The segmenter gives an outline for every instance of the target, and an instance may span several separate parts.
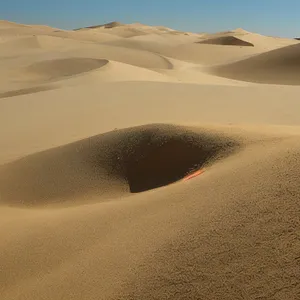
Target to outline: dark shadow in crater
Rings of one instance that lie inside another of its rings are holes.
[[[183,178],[187,174],[193,170],[201,167],[209,157],[211,153],[201,150],[198,146],[179,140],[173,140],[155,149],[151,150],[149,154],[137,161],[132,163],[128,167],[126,176],[132,193],[142,192],[148,190],[164,186],[177,181]]]

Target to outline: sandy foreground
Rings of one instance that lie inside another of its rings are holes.
[[[300,299],[300,63],[300,44],[297,40],[263,36],[240,29],[213,34],[182,32],[159,26],[155,27],[138,24],[124,25],[116,22],[103,26],[67,31],[45,26],[32,26],[0,21],[0,300],[110,299]],[[197,170],[205,171],[198,176],[186,181],[181,179]]]

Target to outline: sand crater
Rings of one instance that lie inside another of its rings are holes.
[[[195,170],[211,164],[217,159],[224,157],[236,149],[238,143],[227,137],[195,128],[186,128],[181,126],[158,124],[148,125],[118,130],[95,136],[63,146],[34,154],[4,165],[0,166],[0,176],[1,202],[13,205],[43,205],[78,198],[81,202],[97,196],[97,201],[109,199],[132,193],[138,193],[164,186],[177,181]]]
[[[132,193],[137,193],[167,185],[181,179],[189,173],[202,167],[209,158],[210,153],[202,150],[191,142],[180,139],[171,139],[162,145],[148,145],[147,154],[135,161],[130,162],[127,166],[125,175]]]
[[[155,131],[149,129],[137,138],[136,144],[132,148],[128,149],[117,155],[117,161],[115,166],[120,176],[125,179],[128,184],[131,193],[138,193],[168,185],[180,180],[190,173],[207,165],[223,150],[223,145],[217,145],[207,136],[198,135],[188,131],[171,132]],[[131,144],[125,145],[125,147],[131,147]]]

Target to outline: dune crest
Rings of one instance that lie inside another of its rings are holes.
[[[233,30],[232,31],[232,32],[240,34],[247,34],[252,33],[248,31],[243,29],[244,28],[237,28]]]

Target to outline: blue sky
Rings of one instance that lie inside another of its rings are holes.
[[[293,37],[300,36],[300,0],[189,0],[185,1],[173,0],[150,0],[146,1],[130,0],[0,0],[0,19],[30,24],[46,24],[57,28],[69,29],[115,21],[126,23],[138,22],[153,25],[162,25],[181,30],[197,32],[216,32],[241,27],[247,30],[269,35]]]

